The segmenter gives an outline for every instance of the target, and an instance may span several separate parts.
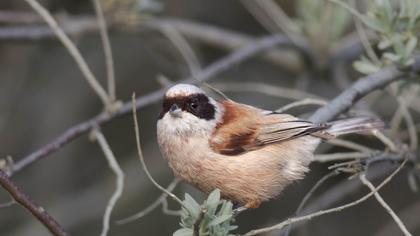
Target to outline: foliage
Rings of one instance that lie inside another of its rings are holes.
[[[366,14],[362,15],[357,13],[361,21],[371,30],[377,34],[377,47],[381,52],[379,61],[376,61],[371,58],[364,57],[360,60],[354,63],[355,69],[364,74],[369,74],[377,71],[388,64],[395,63],[403,67],[408,67],[414,63],[413,55],[418,48],[418,41],[420,26],[420,5],[417,0],[403,0],[399,1],[385,0],[376,0],[371,2],[369,9]]]
[[[192,236],[195,229],[199,236],[207,235],[218,236],[224,236],[229,235],[229,232],[237,228],[237,226],[232,224],[234,220],[233,216],[232,203],[228,201],[220,199],[220,190],[217,189],[210,193],[206,201],[200,206],[187,192],[185,195],[185,199],[183,202],[184,207],[182,211],[180,226],[181,224],[182,228],[176,231],[173,235],[176,236]]]
[[[328,45],[337,41],[337,39],[341,38],[351,23],[351,14],[347,10],[337,6],[335,6],[327,1],[323,0],[298,0],[296,3],[297,18],[295,19],[305,35],[312,43],[317,44],[324,43]]]

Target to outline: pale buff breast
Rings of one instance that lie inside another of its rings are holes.
[[[209,147],[207,137],[193,136],[179,136],[179,138],[170,137],[163,135],[158,135],[158,139],[161,150],[164,156],[168,161],[171,168],[177,176],[194,185],[204,192],[210,192],[218,187],[224,197],[239,203],[246,204],[250,207],[257,207],[261,201],[265,201],[278,195],[282,189],[293,181],[302,178],[312,157],[313,152],[319,142],[318,139],[308,136],[265,147],[257,150],[234,156],[228,156],[215,153]]]

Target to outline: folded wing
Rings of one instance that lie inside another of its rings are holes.
[[[272,144],[277,143],[315,133],[322,136],[322,131],[330,127],[325,124],[315,124],[311,122],[298,119],[290,115],[264,111],[256,108],[230,101],[223,102],[225,109],[223,120],[217,128],[209,142],[214,151],[227,155],[236,155]]]

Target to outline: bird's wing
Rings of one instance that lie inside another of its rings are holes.
[[[260,148],[264,146],[300,137],[327,129],[328,125],[319,125],[308,121],[302,120],[290,115],[264,111],[256,108],[230,101],[223,102],[225,108],[223,120],[218,126],[212,136],[210,144],[214,151],[227,155],[237,155],[242,153]],[[241,109],[236,108],[241,105]]]

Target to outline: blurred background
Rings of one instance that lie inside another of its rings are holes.
[[[365,54],[352,16],[344,9],[328,1],[262,1],[182,0],[168,1],[146,0],[102,0],[102,4],[107,19],[114,58],[117,98],[124,102],[130,101],[133,91],[139,97],[162,88],[169,81],[175,83],[260,37],[275,33],[285,34],[297,45],[302,41],[311,49],[302,53],[292,47],[276,47],[232,67],[208,81],[236,101],[274,110],[297,100],[308,98],[331,100],[363,74],[352,67],[352,63]],[[102,104],[85,80],[77,65],[63,46],[25,1],[1,0],[0,6],[0,158],[11,157],[16,162],[49,142],[72,126],[88,119],[103,111]],[[83,135],[40,161],[13,175],[13,179],[30,196],[50,213],[71,235],[99,235],[106,205],[115,188],[115,179],[98,144],[89,140],[88,135]],[[101,128],[126,176],[123,194],[112,213],[110,235],[171,235],[179,226],[179,217],[162,214],[160,207],[140,220],[117,226],[114,222],[132,215],[148,206],[161,194],[146,177],[136,154],[132,115],[127,115],[107,123]],[[74,0],[42,0],[41,4],[49,9],[79,49],[101,84],[106,85],[106,69],[104,55],[92,1]],[[402,235],[395,223],[382,207],[373,199],[344,211],[326,215],[298,225],[291,231],[291,235]],[[234,233],[244,233],[252,229],[271,225],[293,215],[302,198],[321,177],[328,173],[331,162],[312,163],[307,178],[288,187],[279,198],[263,204],[259,209],[246,211],[238,217],[236,223],[239,227]],[[381,194],[415,236],[420,234],[419,217],[420,207],[419,194],[415,187],[419,177],[410,169],[405,169],[382,190]],[[161,100],[139,110],[140,132],[146,162],[152,174],[159,183],[166,187],[172,180],[173,174],[159,152],[156,140],[156,123]],[[343,174],[328,181],[317,191],[308,205],[307,213],[355,200],[367,192],[367,188],[359,185],[357,180],[348,180],[349,175]],[[48,235],[49,231],[24,209],[16,204],[0,208],[0,234],[5,236]],[[375,114],[389,124],[400,104],[396,98],[405,93],[389,90],[372,93],[356,106],[357,113]],[[398,83],[397,90],[401,87],[410,92],[411,99],[408,108],[415,123],[419,122],[419,105],[417,83]],[[392,162],[379,163],[369,176],[376,185],[385,176],[383,172],[397,166]],[[373,137],[352,136],[349,140],[380,150],[385,147]],[[181,197],[187,192],[201,202],[206,196],[183,182],[174,192]],[[409,143],[408,126],[402,123],[392,137],[399,144]],[[307,119],[319,106],[308,105],[286,111]],[[316,153],[346,152],[350,150],[325,143]],[[367,10],[367,3],[358,0],[355,6],[362,12]],[[0,203],[11,201],[9,195],[1,189]],[[180,207],[170,199],[169,208],[176,210]],[[183,55],[182,43],[187,43],[187,56]],[[266,235],[282,235],[277,230]],[[365,37],[375,37],[367,30]]]

